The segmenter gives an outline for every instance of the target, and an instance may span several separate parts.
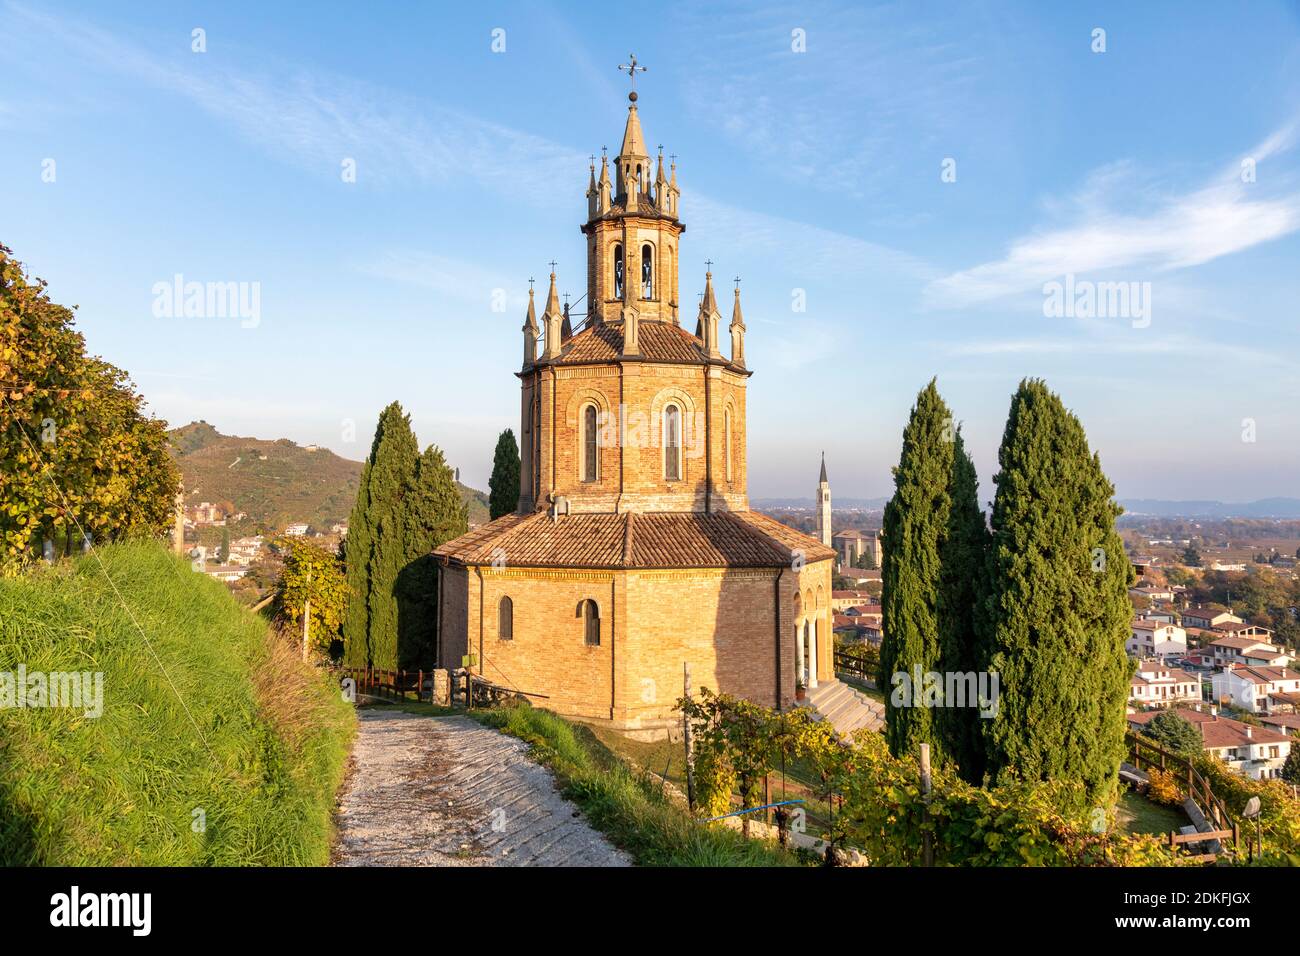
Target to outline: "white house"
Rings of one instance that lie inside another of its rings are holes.
[[[1236,707],[1257,714],[1269,714],[1277,712],[1294,712],[1300,703],[1300,671],[1283,666],[1251,666],[1239,667],[1229,664],[1212,678],[1213,694],[1216,701],[1227,698]]]
[[[309,525],[305,523],[295,523],[287,526],[284,533],[288,536],[300,537],[307,535]]]
[[[1217,666],[1222,667],[1229,664],[1251,666],[1285,666],[1289,661],[1289,657],[1284,650],[1265,641],[1252,637],[1226,636],[1215,640],[1200,651],[1203,660],[1208,656],[1210,662]]]
[[[1210,608],[1197,607],[1184,609],[1181,615],[1183,627],[1208,629],[1224,623],[1243,623],[1241,618],[1237,617],[1229,610]]]
[[[1200,678],[1177,668],[1170,667],[1158,661],[1142,661],[1130,682],[1130,703],[1141,706],[1166,706],[1180,702],[1195,703],[1202,699]]]
[[[1141,658],[1164,658],[1183,655],[1187,653],[1187,642],[1186,631],[1181,627],[1148,618],[1137,618],[1131,622],[1131,634],[1126,646],[1131,655]]]
[[[1178,708],[1177,713],[1195,726],[1201,733],[1203,750],[1219,757],[1232,769],[1254,779],[1271,779],[1278,776],[1287,758],[1294,738],[1268,727],[1257,727],[1219,715],[1216,707],[1203,708],[1198,706]],[[1128,723],[1134,729],[1140,731],[1159,714],[1158,710],[1128,714]]]

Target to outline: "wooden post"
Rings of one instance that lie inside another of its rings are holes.
[[[930,748],[928,743],[921,743],[920,748],[920,781],[923,800],[926,807],[922,821],[928,823],[928,807],[932,786],[930,755]],[[931,835],[928,829],[924,831],[923,844],[923,865],[928,867],[933,866],[933,847]]]
[[[305,599],[303,615],[303,640],[302,659],[304,663],[309,663],[309,651],[310,645],[309,641],[310,623],[310,600],[311,570],[309,567],[306,584],[307,592]],[[228,554],[225,559],[228,561]]]
[[[688,807],[693,813],[695,803],[695,794],[693,768],[693,752],[691,728],[689,718],[684,711],[683,716],[684,748],[685,752]],[[684,680],[684,697],[688,699],[691,697],[691,674],[689,662],[684,662],[683,666]]]

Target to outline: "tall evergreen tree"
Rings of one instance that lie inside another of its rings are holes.
[[[438,545],[467,532],[467,509],[454,482],[452,469],[446,464],[442,451],[436,445],[430,445],[418,461],[413,494],[409,496],[406,512],[407,534],[407,562],[397,578],[398,618],[398,666],[407,670],[431,668],[434,664],[437,635],[437,564],[431,553]]]
[[[894,756],[910,755],[921,742],[938,745],[933,726],[933,714],[922,693],[923,688],[916,678],[938,668],[939,646],[936,617],[940,583],[940,546],[949,521],[949,486],[953,470],[954,445],[951,416],[933,380],[919,394],[904,432],[899,465],[893,469],[896,490],[883,515],[882,610],[884,636],[877,682],[886,699],[886,738]]]
[[[947,529],[940,547],[940,574],[936,611],[941,671],[962,674],[977,673],[986,669],[988,653],[978,642],[984,631],[975,624],[983,592],[988,536],[984,513],[979,509],[976,471],[958,428],[954,435],[953,459],[949,485],[950,506]],[[981,709],[967,687],[967,698],[959,708],[953,700],[935,712],[936,726],[943,750],[953,759],[966,781],[978,784],[984,776],[984,751]]]
[[[519,451],[513,431],[508,428],[500,434],[495,450],[493,468],[489,483],[489,504],[491,521],[517,510],[520,491],[520,474],[521,464]]]
[[[1135,577],[1113,523],[1122,510],[1112,501],[1113,488],[1088,445],[1082,424],[1040,380],[1025,380],[1014,395],[1000,450],[988,567],[987,625],[992,665],[1000,675],[1000,697],[996,717],[985,722],[988,769],[995,779],[1062,780],[1082,782],[1087,807],[1106,806],[1115,796],[1119,765],[1124,753],[1125,705],[1132,668],[1123,648],[1132,611],[1126,593]]]
[[[418,448],[408,417],[396,401],[382,411],[370,454],[363,469],[357,501],[349,522],[349,541],[346,551],[349,589],[352,596],[344,627],[345,659],[350,666],[396,667],[398,617],[395,587],[399,573],[408,561],[408,528],[404,512],[407,497],[414,489]]]

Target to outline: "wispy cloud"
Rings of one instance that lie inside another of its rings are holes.
[[[955,308],[993,301],[1041,287],[1043,283],[1070,273],[1078,275],[1116,269],[1173,270],[1195,266],[1290,234],[1300,229],[1300,195],[1286,177],[1277,177],[1278,185],[1270,191],[1259,182],[1243,182],[1240,165],[1230,167],[1201,188],[1158,201],[1150,211],[1140,214],[1119,212],[1117,192],[1127,192],[1128,205],[1141,205],[1142,197],[1125,188],[1130,170],[1125,164],[1114,164],[1097,171],[1067,206],[1076,209],[1075,222],[1064,228],[1040,230],[1014,241],[1005,257],[942,277],[925,287],[924,302],[929,307]],[[1285,125],[1245,155],[1259,165],[1288,151],[1295,142],[1295,124]]]
[[[1216,342],[1208,342],[1185,336],[1152,336],[1143,331],[1127,337],[1115,336],[1101,339],[1093,337],[1021,338],[994,340],[977,340],[939,346],[950,356],[986,358],[998,356],[1041,357],[1057,355],[1071,357],[1080,355],[1133,357],[1138,358],[1172,357],[1212,358],[1217,362],[1238,361],[1250,366],[1294,368],[1300,367],[1294,358],[1278,352]]]
[[[958,120],[967,120],[981,111],[977,81],[983,67],[969,51],[988,47],[959,32],[958,18],[915,18],[906,8],[891,4],[871,6],[836,3],[806,3],[793,18],[788,5],[745,5],[743,12],[722,19],[736,25],[723,36],[717,36],[716,9],[679,9],[677,31],[683,42],[700,46],[684,90],[691,111],[717,128],[743,151],[784,180],[857,197],[873,194],[898,177],[898,142],[927,143],[946,136]],[[794,52],[792,30],[801,29],[806,52]]]

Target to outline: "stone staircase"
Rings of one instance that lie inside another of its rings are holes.
[[[818,687],[809,689],[804,703],[811,708],[823,719],[829,722],[841,737],[847,737],[856,730],[863,727],[878,731],[884,726],[884,709],[883,705],[845,683],[838,680],[820,682]]]

